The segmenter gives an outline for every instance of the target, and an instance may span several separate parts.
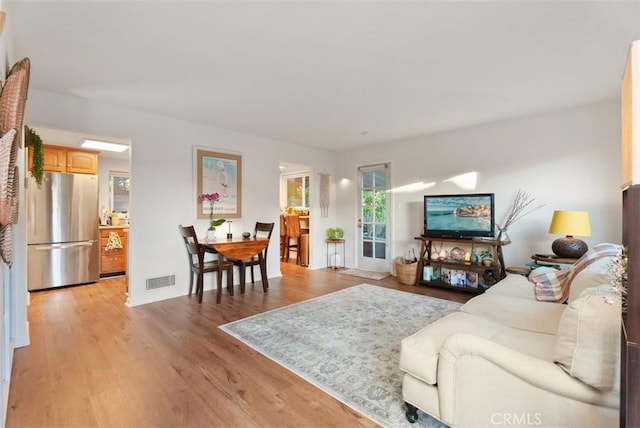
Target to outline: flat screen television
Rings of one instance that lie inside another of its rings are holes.
[[[482,237],[489,238],[494,237],[495,222],[494,207],[494,193],[489,193],[477,194],[433,195],[424,195],[424,225],[423,236],[427,236],[447,238],[467,238]]]

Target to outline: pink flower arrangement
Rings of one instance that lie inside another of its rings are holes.
[[[210,225],[209,230],[215,230],[216,227],[219,226],[225,222],[225,219],[213,219],[213,207],[215,202],[219,201],[220,195],[216,192],[208,194],[203,194],[198,197],[198,201],[202,203],[208,201],[211,205],[210,216]]]
[[[613,294],[619,297],[621,301],[622,312],[623,314],[627,312],[627,295],[628,273],[628,251],[626,247],[621,247],[620,253],[613,261],[610,266],[610,272],[613,277],[610,283]],[[610,297],[604,296],[605,301],[610,304],[614,303]]]
[[[213,203],[219,201],[219,194],[216,192],[208,194],[203,194],[198,197],[198,202],[210,201],[213,207]]]

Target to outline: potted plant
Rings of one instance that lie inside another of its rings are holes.
[[[493,263],[493,255],[491,251],[487,249],[485,249],[480,252],[480,256],[482,264],[486,266],[491,266]]]
[[[31,174],[34,178],[38,187],[41,187],[43,176],[43,163],[44,161],[43,144],[41,137],[31,128],[26,126],[25,145],[31,147],[32,153],[32,159]]]
[[[335,228],[331,228],[327,229],[327,238],[330,240],[335,240],[342,239],[344,235],[344,232],[342,228],[337,227]]]
[[[198,201],[203,204],[207,201],[210,205],[209,220],[209,227],[206,232],[205,241],[210,242],[215,241],[215,231],[217,227],[223,224],[227,220],[223,219],[213,219],[214,209],[214,203],[220,200],[220,195],[216,192],[209,194],[203,194],[198,197]]]

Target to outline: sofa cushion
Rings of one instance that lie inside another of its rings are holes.
[[[513,297],[505,295],[486,293],[473,298],[460,308],[461,311],[488,319],[510,327],[548,334],[555,335],[562,315],[567,305],[548,302],[540,302],[532,298]]]
[[[440,350],[444,342],[451,336],[457,333],[463,333],[475,335],[518,350],[523,353],[551,362],[552,361],[555,342],[555,335],[551,335],[513,328],[478,316],[460,311],[456,311],[426,326],[414,334],[403,339],[401,343],[400,360],[400,369],[429,384],[435,385],[437,380],[437,369]]]
[[[487,289],[484,294],[496,294],[533,300],[536,300],[535,296],[534,285],[524,276],[516,274],[507,274],[506,277]]]
[[[614,256],[608,256],[595,261],[576,275],[571,284],[568,301],[570,303],[577,299],[586,288],[596,287],[602,284],[608,284],[613,278],[611,274],[611,268],[613,261],[617,258]]]
[[[603,285],[586,289],[576,300],[569,304],[562,317],[559,325],[553,360],[572,376],[595,388],[603,390],[610,390],[617,387],[619,374],[621,311],[619,299],[615,299],[616,305],[605,302],[604,296],[613,296],[609,284]]]

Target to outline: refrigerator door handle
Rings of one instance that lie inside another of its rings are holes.
[[[29,217],[29,222],[31,227],[32,233],[34,236],[36,233],[36,194],[34,190],[29,191],[29,199],[28,203],[29,205],[28,209]]]
[[[93,246],[96,241],[86,241],[84,242],[69,243],[59,244],[50,244],[36,245],[35,248],[37,250],[43,250],[64,249],[76,247],[89,247]]]

